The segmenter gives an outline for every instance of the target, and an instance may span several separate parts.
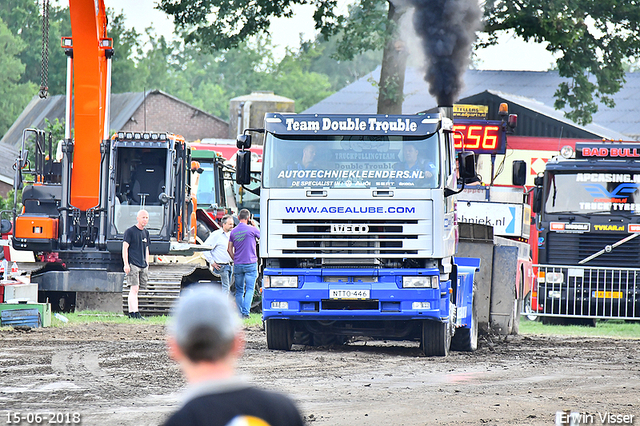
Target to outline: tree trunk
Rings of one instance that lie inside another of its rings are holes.
[[[379,114],[402,114],[402,106],[404,97],[403,93],[406,65],[408,55],[405,48],[404,43],[400,38],[398,30],[400,19],[406,10],[402,9],[396,9],[392,1],[389,1],[389,8],[388,17],[390,22],[392,22],[391,34],[388,35],[388,40],[384,48],[381,68],[377,112]]]

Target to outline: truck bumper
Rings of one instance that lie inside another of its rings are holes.
[[[263,276],[296,276],[298,284],[297,288],[263,288],[263,319],[320,320],[429,320],[445,321],[449,318],[451,281],[439,281],[438,288],[402,288],[403,276],[440,276],[436,268],[424,269],[274,269],[266,268]]]

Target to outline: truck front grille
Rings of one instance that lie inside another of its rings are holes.
[[[280,235],[282,251],[283,254],[312,256],[317,257],[341,257],[353,255],[363,257],[383,256],[388,257],[401,257],[422,253],[426,250],[432,251],[432,237],[425,232],[431,228],[431,220],[362,220],[358,221],[336,220],[331,221],[316,219],[312,220],[281,220],[281,228],[285,231]]]
[[[573,234],[567,233],[549,233],[546,242],[548,258],[547,262],[551,264],[570,265],[578,265],[578,262],[602,250],[607,246],[610,246],[627,236],[626,234],[598,233]],[[636,268],[640,263],[640,236],[613,248],[610,252],[606,252],[588,262],[583,266],[623,267]]]

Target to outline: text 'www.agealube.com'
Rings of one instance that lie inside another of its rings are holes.
[[[355,214],[413,214],[416,212],[415,207],[395,206],[356,206],[352,207],[348,206],[331,207],[303,206],[285,206],[285,212],[289,214],[346,214],[350,213]]]

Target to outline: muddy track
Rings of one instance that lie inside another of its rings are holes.
[[[557,411],[566,409],[594,415],[596,423],[601,424],[598,414],[608,413],[634,415],[634,424],[640,424],[638,397],[640,393],[640,340],[589,339],[536,336],[511,336],[507,339],[481,339],[479,350],[474,354],[454,352],[447,358],[421,357],[417,342],[355,342],[341,347],[311,348],[295,346],[292,352],[268,351],[266,347],[264,332],[259,328],[246,329],[247,348],[239,366],[240,371],[261,386],[289,393],[298,403],[310,425],[553,425]],[[163,326],[133,324],[93,324],[27,331],[0,330],[0,406],[6,423],[7,410],[24,413],[79,412],[84,425],[156,425],[178,406],[184,382],[177,367],[166,356]]]

